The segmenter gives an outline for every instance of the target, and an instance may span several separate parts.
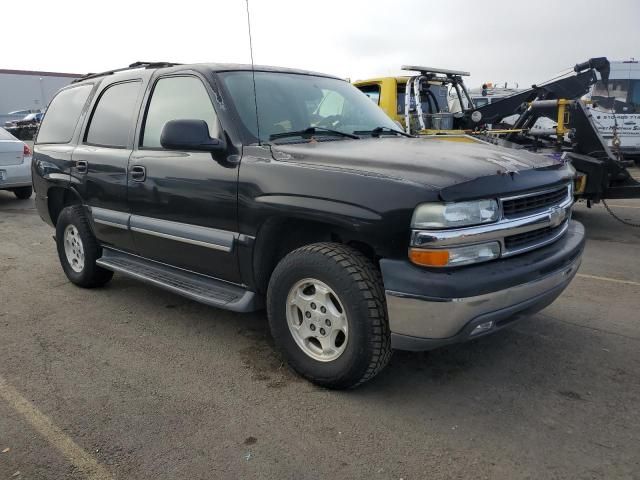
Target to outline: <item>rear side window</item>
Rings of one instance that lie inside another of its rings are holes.
[[[93,112],[85,137],[85,143],[101,146],[121,148],[126,147],[129,143],[129,133],[132,129],[141,83],[141,81],[114,84],[106,89],[101,95]]]
[[[88,84],[64,90],[57,94],[48,107],[44,120],[39,130],[37,138],[37,143],[67,143],[71,141],[76,126],[82,110],[93,87],[91,84]]]
[[[187,76],[161,78],[156,84],[147,111],[143,135],[142,146],[150,148],[161,148],[160,138],[163,127],[168,121],[190,119],[207,121],[211,138],[219,138],[218,120],[210,98],[204,85],[198,78]]]

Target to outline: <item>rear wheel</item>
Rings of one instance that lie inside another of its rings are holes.
[[[24,186],[26,187],[21,187],[13,189],[13,192],[15,196],[19,199],[23,200],[28,199],[32,196],[33,192],[33,188],[30,186]]]
[[[354,249],[339,244],[319,243],[306,246],[291,252],[278,264],[270,280],[267,298],[267,305],[271,330],[275,342],[294,370],[307,379],[322,386],[341,389],[354,387],[374,377],[388,362],[391,355],[390,340],[381,276],[371,261]]]
[[[63,209],[58,218],[56,226],[56,239],[58,255],[64,272],[72,283],[85,288],[91,288],[105,285],[112,277],[114,273],[97,265],[96,260],[102,255],[102,250],[92,232],[83,207],[79,206],[71,206]]]

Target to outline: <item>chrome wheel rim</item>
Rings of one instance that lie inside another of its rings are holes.
[[[329,362],[338,358],[345,350],[348,342],[349,332],[346,312],[337,294],[325,283],[316,279],[306,278],[293,285],[288,294],[286,310],[287,321],[290,332],[296,343],[305,354],[318,361]]]
[[[64,232],[64,249],[67,260],[72,270],[78,273],[83,272],[85,257],[83,244],[78,231],[74,225],[68,225]]]

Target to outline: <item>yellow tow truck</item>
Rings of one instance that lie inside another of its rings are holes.
[[[640,184],[626,168],[634,164],[622,158],[614,130],[614,140],[611,147],[601,136],[592,116],[586,106],[587,101],[581,99],[598,79],[597,74],[606,86],[611,66],[606,58],[598,57],[576,65],[572,72],[481,106],[475,104],[464,84],[463,77],[469,76],[469,72],[416,66],[403,66],[402,69],[412,73],[406,76],[372,78],[353,82],[355,86],[368,96],[408,133],[422,137],[461,142],[481,142],[530,151],[553,157],[562,162],[570,161],[578,172],[574,190],[576,198],[585,199],[589,204],[608,198],[640,198]],[[515,116],[516,120],[511,124],[504,124],[503,120]]]
[[[380,77],[353,82],[355,86],[368,96],[408,133],[426,135],[442,135],[441,139],[468,142],[481,141],[470,136],[456,125],[455,119],[461,117],[464,105],[474,105],[462,79],[463,76],[469,76],[469,72],[414,66],[403,66],[402,70],[417,72],[410,76]]]

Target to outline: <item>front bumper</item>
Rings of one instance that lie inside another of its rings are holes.
[[[579,222],[571,221],[566,234],[559,240],[550,245],[528,253],[483,264],[451,270],[435,270],[416,267],[407,260],[392,260],[384,259],[380,262],[384,281],[393,348],[405,350],[429,350],[443,345],[460,342],[494,332],[518,319],[526,317],[546,307],[558,297],[570,282],[578,270],[584,245],[584,228]]]
[[[26,157],[22,163],[15,165],[0,165],[0,170],[5,173],[1,176],[5,178],[0,181],[0,190],[1,190],[32,185],[31,168],[31,157]]]

